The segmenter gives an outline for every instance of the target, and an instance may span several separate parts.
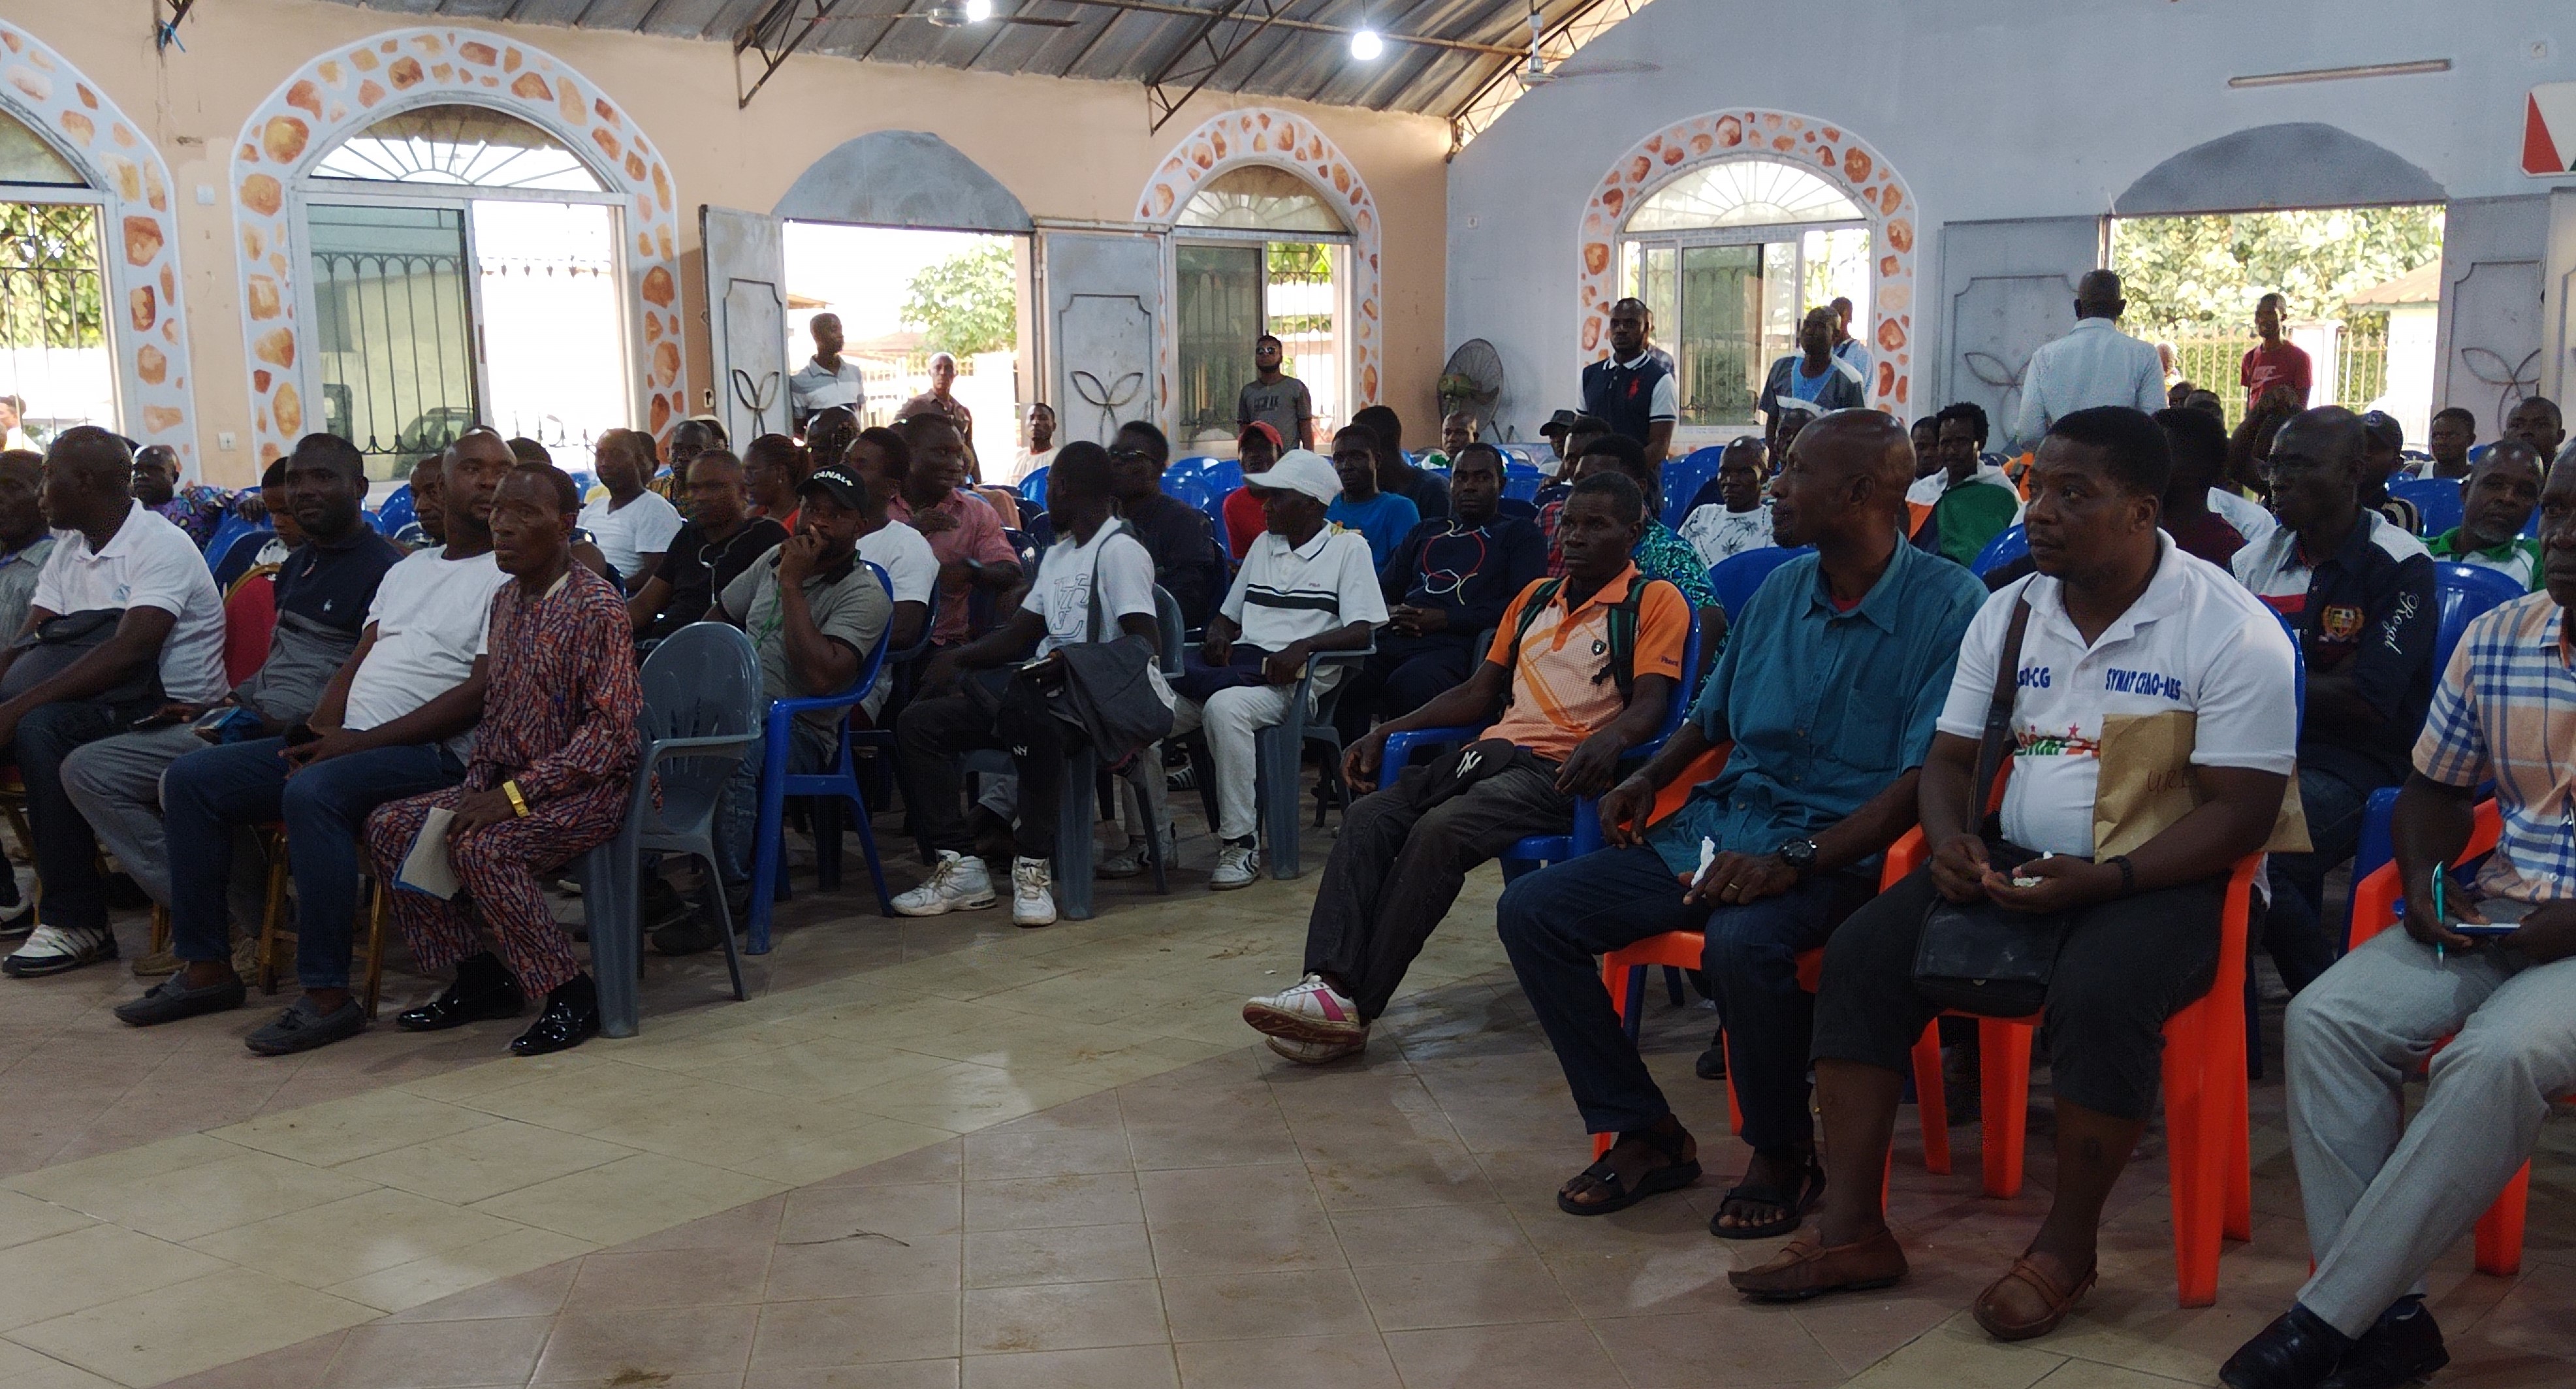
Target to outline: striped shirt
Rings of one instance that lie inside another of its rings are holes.
[[[2412,756],[2417,772],[2444,785],[2470,789],[2492,776],[2503,823],[2498,848],[2478,874],[2481,893],[2537,903],[2576,897],[2576,658],[2564,634],[2564,610],[2544,591],[2500,606],[2471,620],[2437,689]]]
[[[1361,533],[1327,523],[1301,546],[1291,546],[1286,538],[1266,531],[1254,540],[1219,611],[1237,627],[1241,643],[1274,653],[1297,641],[1310,639],[1360,621],[1383,626],[1389,616],[1371,549]],[[1342,664],[1325,664],[1315,672],[1318,693],[1338,679]]]

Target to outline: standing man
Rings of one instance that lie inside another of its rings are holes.
[[[20,638],[41,632],[52,618],[78,615],[62,639],[0,649],[0,743],[8,748],[22,778],[42,896],[37,927],[24,945],[0,964],[10,977],[37,977],[117,958],[117,943],[109,924],[94,832],[66,791],[62,763],[79,746],[124,731],[168,702],[211,705],[226,693],[221,659],[225,628],[221,602],[203,558],[185,534],[130,495],[136,467],[122,438],[96,427],[78,426],[59,433],[47,452],[41,503],[47,522],[61,534],[37,581]]]
[[[1982,451],[1987,441],[1988,421],[1983,409],[1972,402],[1957,402],[1939,411],[1937,447],[1941,470],[1917,481],[1907,495],[1909,506],[1923,506],[1923,520],[1914,533],[1914,544],[1943,555],[1964,566],[1972,564],[1990,541],[2021,518],[2023,498],[2001,467],[1983,462]]]
[[[2469,471],[2468,453],[2476,441],[2477,426],[2475,413],[2455,405],[2439,411],[2431,418],[2427,443],[2432,460],[2421,475],[2451,478],[2465,478]]]
[[[1817,549],[1778,568],[1751,599],[1685,723],[1650,761],[1602,800],[1602,826],[1613,847],[1514,880],[1498,904],[1498,934],[1563,1068],[1588,1131],[1620,1135],[1602,1160],[1563,1185],[1556,1203],[1571,1215],[1607,1214],[1698,1177],[1697,1149],[1614,1016],[1595,956],[1666,931],[1701,929],[1726,1025],[1728,1065],[1755,1158],[1709,1226],[1721,1238],[1765,1238],[1796,1228],[1821,1189],[1807,1102],[1807,1044],[1815,1000],[1797,987],[1795,954],[1820,944],[1875,891],[1877,856],[1914,822],[1915,785],[1962,637],[1984,594],[1973,577],[1902,542],[1899,533],[1913,456],[1903,428],[1878,411],[1835,413],[1804,430],[1775,486],[1774,526],[1780,540]],[[1723,772],[1693,789],[1677,813],[1648,829],[1653,802],[1705,753],[1732,742]]]
[[[1110,485],[1117,512],[1153,558],[1156,582],[1172,594],[1188,628],[1202,627],[1211,604],[1219,597],[1225,576],[1218,562],[1211,525],[1204,512],[1162,492],[1159,483],[1168,461],[1169,443],[1160,429],[1147,421],[1131,421],[1121,426],[1110,448]]]
[[[599,550],[630,591],[640,591],[658,570],[684,520],[669,501],[645,487],[654,467],[650,436],[634,430],[617,429],[606,432],[595,446],[595,468],[608,496],[579,508],[578,526],[589,532]]]
[[[1422,518],[1411,499],[1381,490],[1378,457],[1385,446],[1375,431],[1356,422],[1335,433],[1331,466],[1339,477],[1340,495],[1329,507],[1326,519],[1365,538],[1374,569],[1383,571],[1398,546]]]
[[[2437,619],[2431,558],[2417,539],[2362,503],[2365,437],[2360,419],[2336,406],[2297,414],[2278,433],[2268,462],[2279,529],[2236,553],[2232,571],[2255,595],[2296,627],[2306,664],[2306,702],[2297,745],[2297,783],[2313,850],[2271,856],[2271,899],[2263,939],[2293,995],[2331,964],[2336,953],[2320,928],[2324,877],[2355,852],[2368,794],[2405,780],[2410,749],[2425,716]]]
[[[843,325],[836,313],[825,312],[814,315],[808,326],[816,350],[809,361],[793,373],[789,381],[791,427],[799,430],[815,411],[835,406],[860,407],[865,399],[865,377],[858,364],[840,356],[844,342]],[[681,469],[675,458],[674,471]]]
[[[687,485],[691,519],[673,534],[665,561],[639,586],[627,606],[639,640],[657,640],[705,617],[715,598],[756,559],[788,538],[788,531],[776,520],[749,517],[743,465],[728,450],[710,449],[697,454],[688,466]]]
[[[23,419],[26,407],[24,399],[16,394],[0,395],[0,448],[9,451],[41,452],[33,439],[24,428]]]
[[[368,818],[367,845],[379,883],[397,884],[434,808],[451,811],[444,847],[460,891],[451,899],[401,889],[390,892],[392,919],[424,970],[455,969],[453,981],[433,1002],[397,1016],[402,1031],[434,1031],[518,1013],[532,994],[546,999],[539,1018],[509,1045],[513,1055],[533,1057],[577,1046],[599,1030],[597,990],[552,914],[541,886],[567,863],[616,834],[624,821],[643,744],[638,725],[643,707],[625,604],[613,586],[573,561],[568,542],[580,501],[569,476],[551,467],[516,467],[505,476],[489,501],[494,556],[511,581],[500,585],[490,610],[487,696],[462,785],[384,805]],[[500,957],[479,942],[477,927],[490,935]]]
[[[1048,467],[1056,451],[1057,416],[1053,408],[1042,401],[1029,406],[1027,421],[1027,449],[1016,462],[1011,482],[1016,485],[1037,469]]]
[[[1310,394],[1304,382],[1283,373],[1283,345],[1278,337],[1264,333],[1256,342],[1255,356],[1256,378],[1240,388],[1236,418],[1238,433],[1247,432],[1255,422],[1268,423],[1278,441],[1278,448],[1312,449],[1313,431]]]
[[[2078,282],[2075,304],[2077,323],[2069,333],[2036,349],[2023,375],[2020,409],[2007,440],[2016,449],[2034,449],[2056,420],[2079,410],[2108,405],[2124,405],[2148,414],[2166,407],[2162,362],[2152,344],[2119,332],[2116,325],[2126,306],[2119,275],[2108,269],[2087,271]]]
[[[1603,419],[1611,430],[1637,441],[1645,449],[1649,462],[1659,465],[1669,454],[1672,435],[1678,419],[1677,383],[1669,363],[1650,349],[1651,315],[1641,300],[1631,297],[1614,302],[1609,314],[1610,356],[1585,367],[1581,377],[1582,413]]]
[[[889,501],[889,515],[921,532],[940,562],[940,602],[933,629],[933,641],[942,647],[962,643],[970,637],[970,597],[973,592],[1006,593],[1021,584],[1022,570],[997,513],[984,499],[968,490],[968,445],[959,427],[944,414],[926,413],[905,416],[896,427],[911,451],[911,466],[903,490]]]
[[[2509,438],[2492,445],[2471,472],[2464,489],[2462,524],[2425,542],[2434,559],[2497,570],[2534,593],[2545,586],[2541,542],[2522,534],[2541,498],[2546,465],[2521,438]]]
[[[1783,417],[1788,409],[1803,406],[1811,415],[1866,405],[1865,374],[1832,353],[1834,318],[1832,309],[1821,307],[1809,311],[1801,321],[1798,336],[1799,352],[1782,356],[1771,365],[1757,404],[1766,417],[1766,440],[1777,457],[1787,457],[1788,438],[1783,437]]]
[[[174,953],[186,964],[179,974],[118,1012],[131,1025],[146,1026],[239,1005],[242,987],[225,948],[225,898],[239,826],[283,821],[298,903],[296,973],[302,991],[277,1018],[244,1039],[260,1055],[290,1055],[354,1036],[368,1024],[348,985],[367,816],[385,802],[453,785],[460,778],[486,692],[484,649],[493,594],[506,579],[491,554],[490,519],[493,487],[516,463],[499,434],[478,425],[445,451],[445,546],[415,552],[383,573],[356,648],[329,681],[309,716],[277,735],[193,751],[169,765],[158,787],[169,854]]]
[[[925,414],[937,415],[951,421],[964,444],[972,481],[981,482],[980,470],[975,468],[972,413],[966,405],[954,396],[953,389],[958,373],[958,363],[953,355],[944,351],[933,354],[928,365],[930,389],[906,402],[897,413],[897,422]]]
[[[1871,361],[1867,348],[1850,330],[1857,310],[1852,300],[1846,297],[1837,297],[1829,303],[1834,315],[1834,337],[1833,352],[1836,358],[1851,365],[1860,372],[1865,386],[1868,377]]]
[[[2245,354],[2240,365],[2240,380],[2248,400],[2260,399],[2276,385],[2286,388],[2295,409],[2306,410],[2312,386],[2312,364],[2308,353],[2283,338],[2284,297],[2275,291],[2260,296],[2254,314],[2259,343]]]

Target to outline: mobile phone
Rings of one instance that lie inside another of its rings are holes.
[[[2451,922],[2448,926],[2462,935],[2474,937],[2497,937],[2509,935],[2518,930],[2522,921],[2538,904],[2500,897],[2488,897],[2475,902],[2476,911],[2489,919],[2485,923]]]
[[[139,731],[169,726],[180,722],[180,717],[176,714],[164,712],[156,712],[134,721],[129,728]]]

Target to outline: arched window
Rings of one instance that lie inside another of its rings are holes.
[[[0,392],[25,399],[31,438],[80,422],[117,425],[116,369],[106,306],[111,298],[102,254],[99,200],[79,171],[46,139],[11,115],[0,111]]]
[[[1244,386],[1256,379],[1255,346],[1265,334],[1281,339],[1283,372],[1305,386],[1317,439],[1341,417],[1346,360],[1342,303],[1350,230],[1313,185],[1291,169],[1249,163],[1217,174],[1190,196],[1176,218],[1174,253],[1178,314],[1174,411],[1181,441],[1217,448],[1233,440]]]
[[[54,187],[86,187],[87,183],[70,162],[45,139],[10,115],[0,111],[0,184]]]
[[[1868,323],[1871,249],[1870,214],[1840,189],[1804,166],[1767,158],[1726,159],[1691,170],[1639,201],[1621,230],[1621,293],[1643,299],[1654,319],[1654,340],[1672,352],[1678,376],[1681,426],[1728,427],[1755,423],[1755,405],[1771,362],[1793,350],[1801,313],[1841,297],[1854,301],[1854,322]]]
[[[299,187],[310,268],[307,365],[323,428],[356,441],[378,478],[396,478],[476,422],[540,440],[572,467],[600,433],[634,419],[634,373],[624,318],[619,199],[596,169],[565,141],[520,116],[484,106],[447,102],[386,115],[323,152]]]

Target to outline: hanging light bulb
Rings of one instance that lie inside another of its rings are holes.
[[[1350,50],[1353,57],[1360,61],[1373,61],[1380,57],[1384,49],[1383,37],[1372,28],[1363,27],[1353,33],[1350,40]]]
[[[990,20],[993,16],[993,0],[965,0],[965,15],[969,23],[980,23]]]

